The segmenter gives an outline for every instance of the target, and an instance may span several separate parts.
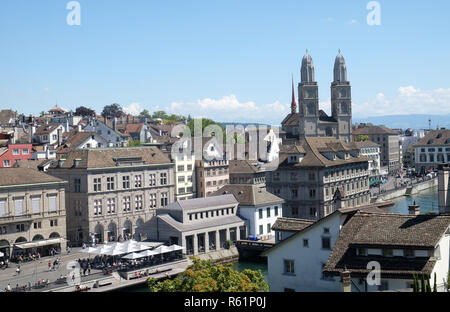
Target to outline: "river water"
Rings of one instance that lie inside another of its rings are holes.
[[[408,206],[413,204],[414,202],[421,207],[421,213],[434,212],[438,212],[438,200],[437,187],[432,187],[434,188],[427,189],[417,194],[410,197],[401,197],[391,200],[396,204],[389,209],[389,213],[408,214]],[[268,281],[267,276],[267,266],[265,263],[257,262],[247,262],[237,262],[233,264],[233,268],[241,272],[246,269],[258,270],[262,270],[261,271],[266,281]],[[138,286],[127,289],[126,291],[137,292],[147,292],[148,290],[146,286]]]

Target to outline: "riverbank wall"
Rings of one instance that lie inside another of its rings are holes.
[[[376,197],[372,197],[371,202],[374,203],[388,201],[392,199],[404,196],[409,196],[414,195],[424,190],[434,187],[438,185],[438,178],[434,178],[429,180],[418,183],[411,186],[407,186],[390,191],[380,194],[379,193]]]

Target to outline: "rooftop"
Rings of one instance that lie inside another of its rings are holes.
[[[39,171],[32,169],[26,168],[20,167],[22,168],[0,168],[0,175],[1,176],[0,183],[1,187],[9,186],[13,186],[35,184],[40,184],[60,182],[65,182],[60,179]]]

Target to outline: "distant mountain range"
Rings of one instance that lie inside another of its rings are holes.
[[[364,118],[353,118],[353,123],[371,123],[375,125],[383,125],[390,128],[398,128],[405,129],[409,128],[416,129],[429,129],[429,119],[431,119],[431,129],[436,129],[436,127],[450,129],[450,114],[442,115],[433,115],[415,114],[410,115],[392,115],[380,116]]]

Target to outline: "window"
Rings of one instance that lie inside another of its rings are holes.
[[[358,248],[357,251],[357,255],[360,256],[367,256],[368,254],[368,252],[366,248]]]
[[[294,260],[284,260],[284,273],[287,274],[295,274]]]
[[[155,186],[156,184],[156,174],[150,174],[149,177],[149,185],[151,186]]]
[[[29,154],[29,150],[27,149],[22,149],[22,154],[24,155],[28,155]]]
[[[187,171],[192,171],[192,165],[190,164],[191,165],[187,165]]]
[[[316,190],[314,189],[310,189],[309,192],[310,198],[315,198],[316,194]]]
[[[297,216],[298,214],[298,207],[297,206],[293,206],[292,209],[292,215],[293,215]]]
[[[3,163],[4,167],[10,167],[11,166],[10,161],[11,160],[4,160]]]
[[[136,195],[135,198],[135,209],[138,210],[142,210],[143,208],[143,196],[141,195]]]
[[[322,237],[322,249],[330,250],[331,249],[330,238],[326,237]]]
[[[41,229],[42,228],[41,223],[42,222],[34,222],[33,224],[33,228],[36,229]]]
[[[13,149],[13,155],[20,155],[20,153],[19,149]]]
[[[101,190],[101,178],[94,178],[93,182],[94,184],[94,192],[100,192]]]
[[[329,234],[330,233],[330,229],[328,228],[324,228],[324,234]]]
[[[274,209],[274,215],[277,216],[278,216],[278,206],[275,206]]]
[[[16,199],[15,202],[15,215],[17,216],[21,216],[23,213],[23,199]]]
[[[259,225],[259,235],[263,235],[264,234],[263,231],[263,225]]]
[[[123,183],[123,188],[125,189],[129,189],[130,187],[130,177],[128,176],[124,176],[122,177]]]
[[[268,219],[271,215],[270,211],[270,207],[268,207],[269,208],[266,208],[267,217]]]
[[[130,196],[124,196],[123,199],[123,211],[126,212],[130,212],[131,210],[131,203]]]
[[[74,179],[74,192],[76,193],[80,193],[81,191],[81,179],[76,179],[78,178]]]
[[[58,226],[58,223],[56,219],[54,220],[50,220],[50,227],[54,227]]]
[[[2,217],[6,215],[6,208],[5,210],[6,206],[5,208],[6,204],[6,201],[4,200],[0,200],[0,217]]]
[[[310,207],[310,217],[316,217],[317,215],[317,213],[316,208],[312,207]]]
[[[185,176],[178,176],[178,182],[185,182]]]
[[[142,175],[136,175],[135,178],[135,187],[138,188],[142,187]]]
[[[314,181],[315,179],[315,173],[314,172],[310,172],[309,175],[309,179],[310,181]]]
[[[34,198],[32,198],[32,210],[33,214],[39,214],[40,212],[40,198],[38,197]]]
[[[149,203],[149,207],[152,209],[156,208],[157,204],[156,199],[156,194],[149,194],[149,199],[150,199]]]
[[[49,211],[52,212],[56,212],[56,196],[53,196],[49,197]]]
[[[163,185],[167,185],[167,173],[160,173],[160,184]]]
[[[297,189],[293,189],[291,190],[292,194],[292,198],[297,198],[298,196],[298,190]]]
[[[177,171],[181,172],[184,171],[185,166],[184,165],[180,165],[177,167]]]
[[[263,209],[259,209],[259,219],[262,219],[263,217]]]
[[[415,256],[415,251],[412,249],[405,249],[404,252],[404,257],[411,258]]]
[[[307,239],[303,239],[303,247],[309,248],[309,240]]]
[[[111,199],[107,199],[107,212],[108,214],[115,213],[115,198],[109,198]]]
[[[383,256],[386,257],[393,257],[393,250],[391,249],[383,249]]]
[[[107,177],[107,190],[114,190],[115,187],[114,182],[114,177]]]
[[[271,233],[271,225],[269,222],[267,225],[267,234]]]
[[[24,232],[25,230],[25,225],[23,224],[17,224],[16,227],[17,232]]]
[[[94,200],[94,215],[102,215],[102,200]]]
[[[168,205],[168,193],[166,192],[162,193],[161,194],[161,207],[164,207]]]

